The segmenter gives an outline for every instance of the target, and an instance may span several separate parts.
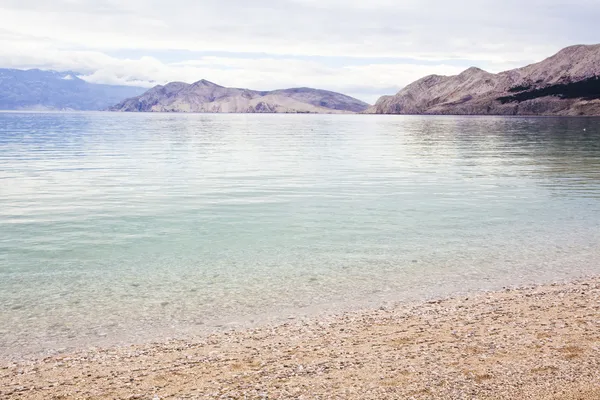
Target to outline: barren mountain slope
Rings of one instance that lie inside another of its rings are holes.
[[[256,91],[247,89],[229,88],[221,86],[205,80],[201,80],[192,84],[177,82],[170,83],[164,86],[156,86],[140,96],[128,99],[111,108],[112,111],[188,112],[245,113],[325,113],[358,112],[364,111],[369,105],[361,101],[338,93],[315,89],[305,88],[300,88],[269,91]]]
[[[600,115],[600,45],[579,45],[566,48],[555,55],[541,62],[517,69],[496,74],[492,74],[476,68],[470,68],[457,76],[428,76],[409,85],[393,96],[384,96],[365,112],[370,113],[397,114],[488,114],[511,115]]]

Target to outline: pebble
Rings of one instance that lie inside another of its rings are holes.
[[[27,363],[8,362],[0,364],[0,399],[27,399],[68,398],[106,398],[145,399],[194,398],[302,398],[379,399],[383,398],[434,399],[506,399],[565,399],[600,400],[600,310],[600,277],[583,281],[477,294],[422,303],[387,305],[376,309],[319,318],[290,318],[290,322],[247,330],[233,330],[214,334],[195,342],[168,340],[162,343],[103,349],[97,348],[61,356],[53,356]]]

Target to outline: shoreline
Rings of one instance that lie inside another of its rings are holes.
[[[464,282],[460,289],[455,285],[444,287],[437,286],[435,290],[428,291],[421,288],[415,291],[407,290],[396,292],[385,290],[359,296],[359,300],[355,299],[343,301],[339,299],[323,303],[295,306],[287,306],[276,309],[272,307],[259,312],[224,314],[219,318],[203,319],[201,325],[185,324],[151,324],[145,331],[141,331],[139,325],[128,324],[129,330],[112,331],[104,329],[99,330],[100,334],[53,338],[49,340],[38,335],[25,338],[18,342],[0,342],[0,366],[4,363],[24,363],[52,357],[60,357],[66,354],[82,353],[90,350],[120,348],[175,341],[188,342],[200,342],[210,336],[233,332],[247,331],[263,327],[275,327],[288,323],[303,323],[315,320],[330,321],[348,314],[364,314],[380,308],[390,309],[419,306],[430,301],[446,300],[466,296],[482,295],[508,289],[517,289],[530,288],[550,284],[565,284],[599,276],[596,272],[589,272],[584,274],[559,276],[559,272],[555,270],[554,279],[544,275],[536,278],[529,276],[516,279],[496,279],[492,281]],[[101,324],[105,321],[101,316],[97,321]],[[594,264],[595,260],[591,259],[587,263]]]
[[[310,318],[256,328],[219,332],[197,340],[179,340],[91,350],[20,362],[0,361],[0,398],[10,399],[85,398],[266,398],[317,398],[514,399],[599,399],[600,393],[600,276],[572,281],[456,296],[437,300],[397,304],[393,306]]]
[[[261,113],[239,112],[190,112],[168,111],[122,111],[100,110],[57,110],[11,109],[1,110],[0,108],[0,113],[8,114],[12,113],[19,114],[89,114],[134,115],[264,115],[293,115],[326,116],[332,115],[337,116],[388,116],[392,117],[396,116],[421,117],[489,117],[512,118],[550,118],[569,119],[592,118],[600,118],[600,114],[576,115],[554,114],[479,114],[425,113],[418,114],[412,113],[376,113],[354,112],[329,112],[325,113],[311,112],[277,112]]]

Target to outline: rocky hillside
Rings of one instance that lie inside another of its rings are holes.
[[[99,110],[104,109],[126,97],[133,96],[143,93],[145,89],[138,87],[105,85],[89,83],[79,78],[77,73],[69,71],[65,72],[47,71],[36,69],[29,70],[7,69],[0,69],[0,110]]]
[[[521,68],[494,74],[473,67],[455,76],[445,76],[431,75],[412,83],[393,96],[383,96],[365,113],[386,114],[408,114],[539,115],[600,115],[600,44],[598,45],[579,45],[566,48],[555,55],[541,62]]]
[[[138,111],[161,112],[204,112],[227,113],[326,113],[361,112],[368,108],[368,104],[354,98],[337,93],[328,91],[308,88],[299,88],[269,91],[256,91],[247,89],[231,88],[224,87],[205,80],[201,80],[192,84],[177,82],[170,83],[164,86],[157,86],[139,96],[128,99],[110,108],[111,111],[125,111],[134,112]]]

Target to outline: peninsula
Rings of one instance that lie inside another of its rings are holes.
[[[571,46],[536,64],[495,74],[473,67],[455,76],[429,75],[407,86],[392,96],[383,96],[364,113],[377,114],[437,114],[460,115],[537,115],[582,116],[600,115],[600,44]]]
[[[127,99],[109,109],[113,111],[138,112],[199,112],[222,113],[355,113],[365,111],[369,106],[366,102],[338,93],[324,90],[308,88],[297,88],[269,91],[258,91],[246,89],[224,87],[203,79],[192,84],[180,82],[172,82],[164,86],[158,85],[139,96]]]

